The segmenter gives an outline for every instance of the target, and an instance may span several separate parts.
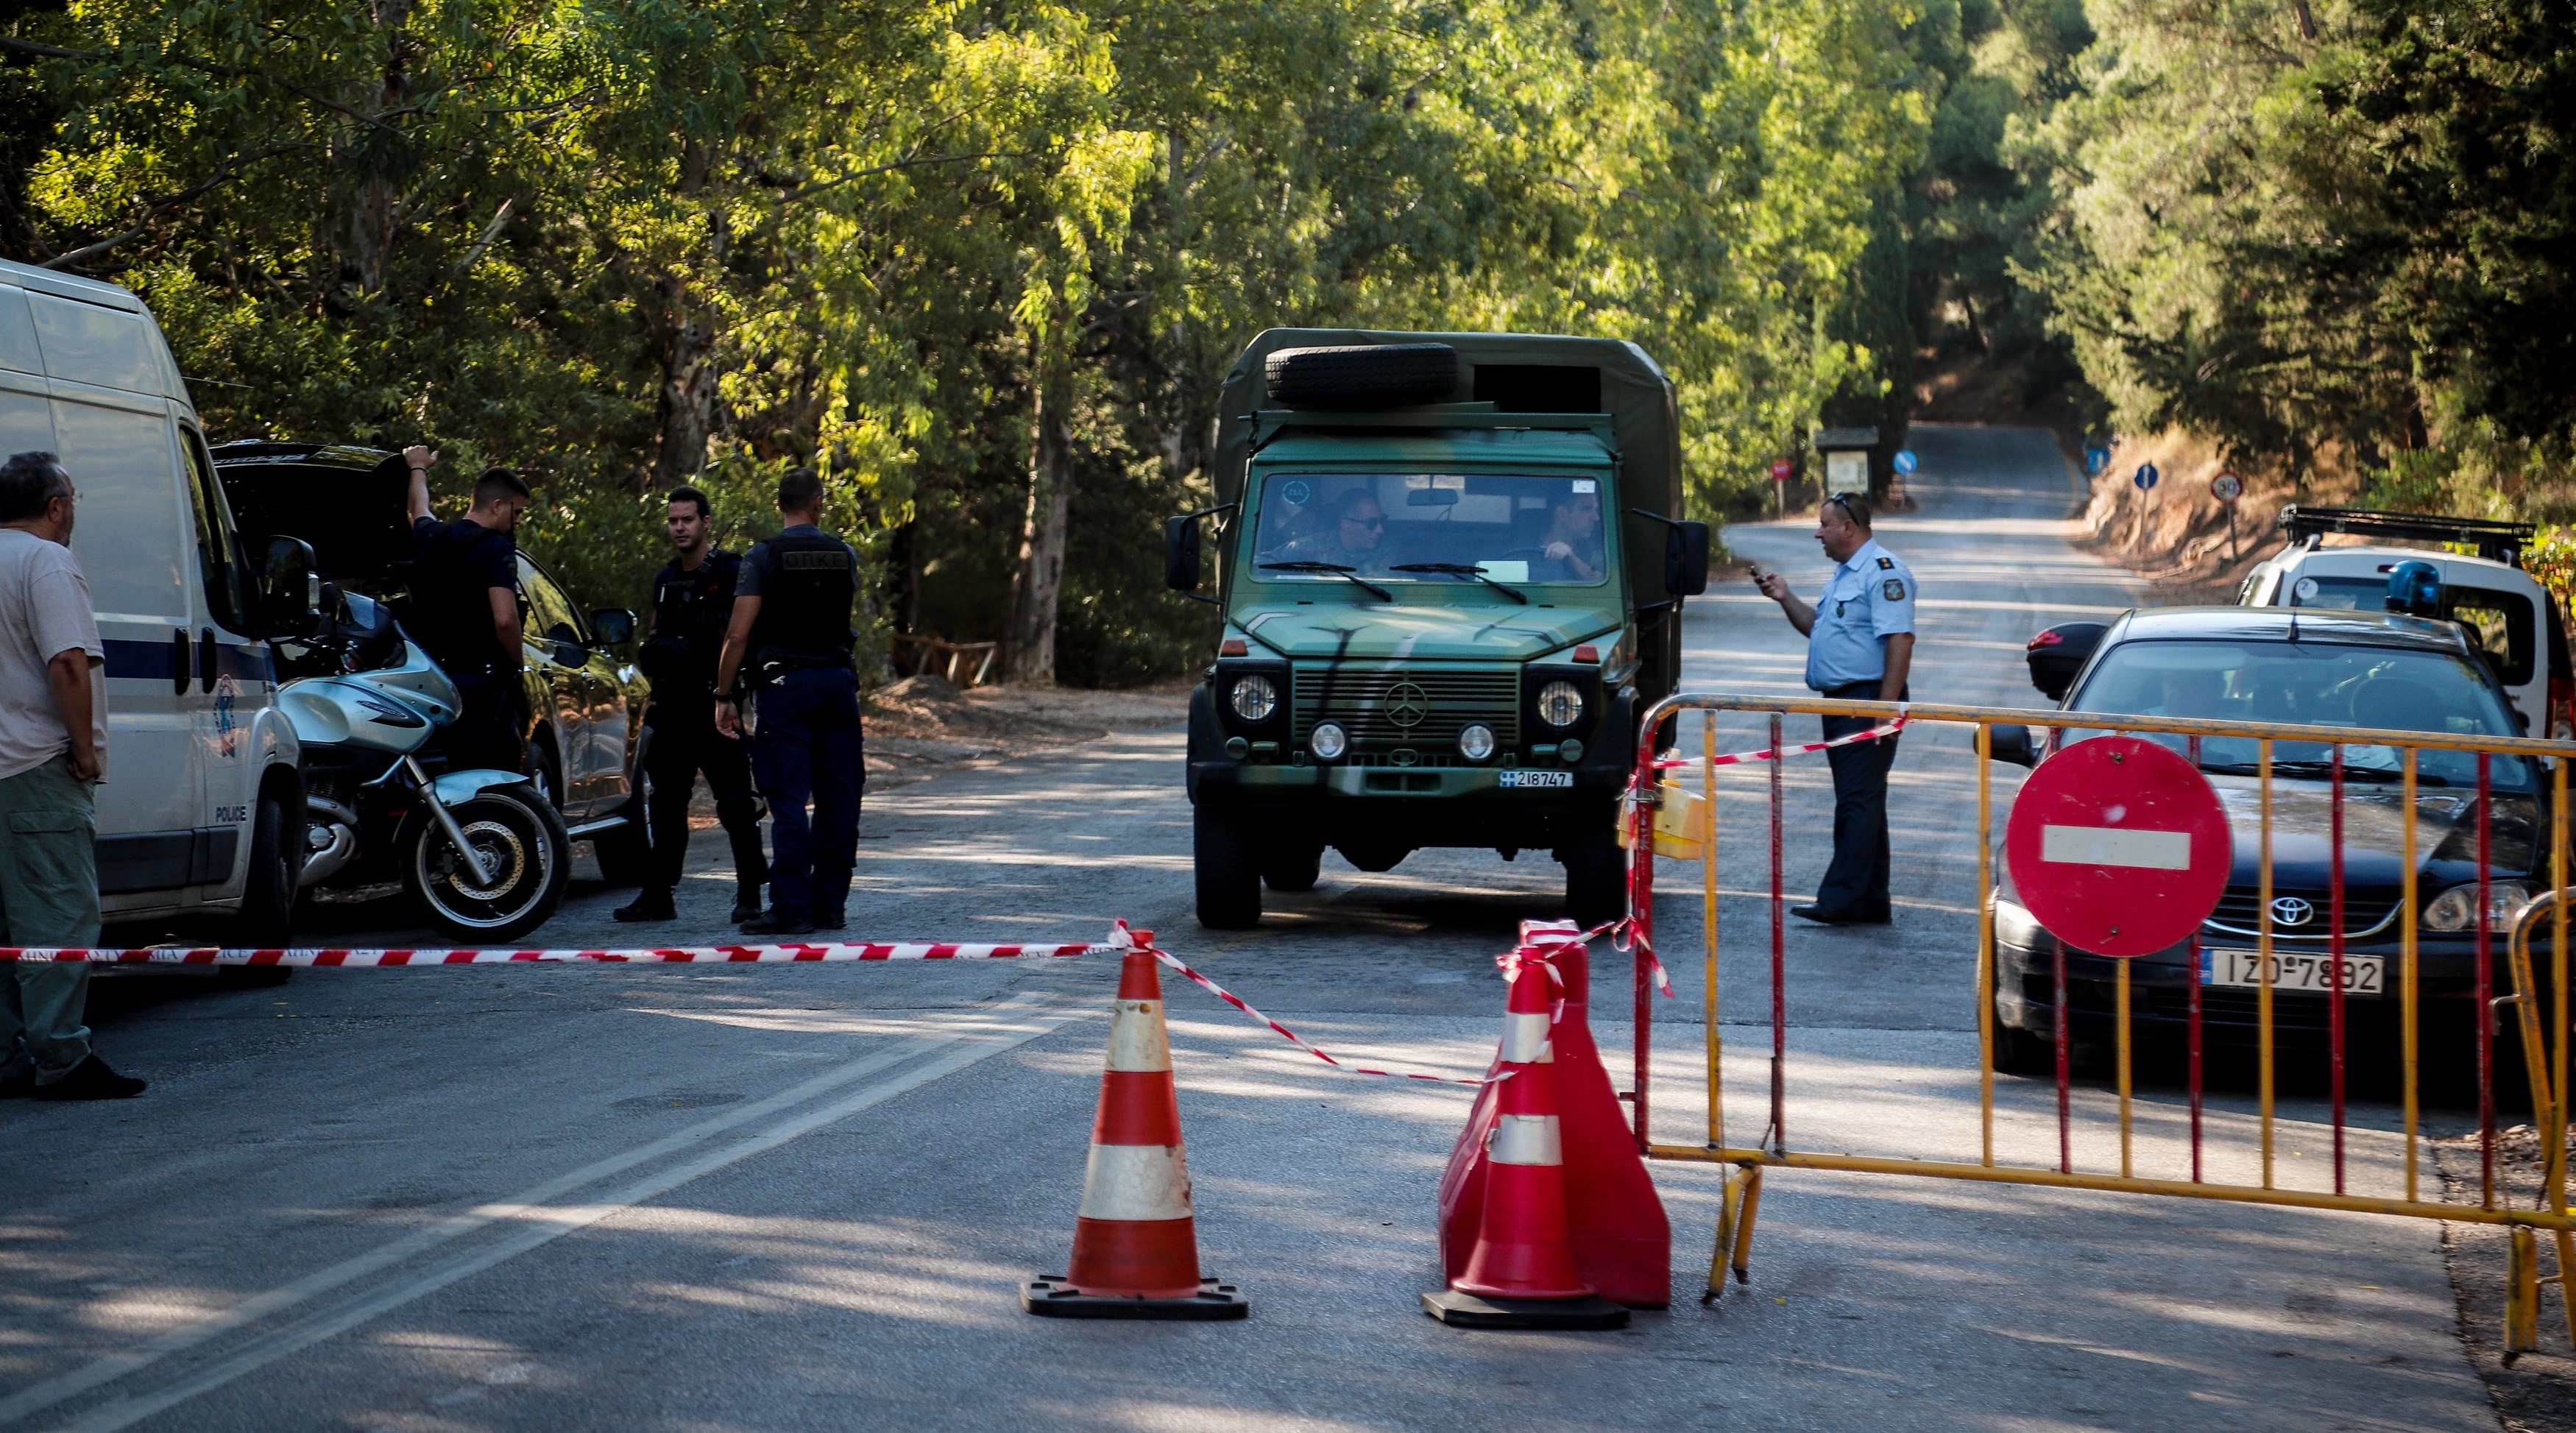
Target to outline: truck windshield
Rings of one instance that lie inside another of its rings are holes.
[[[2506,686],[2519,686],[2531,680],[2535,647],[2533,603],[2521,594],[2445,583],[2439,616],[2461,624]],[[2282,605],[2376,612],[2383,610],[2387,589],[2386,577],[2298,575],[2286,580]]]
[[[2103,655],[2068,711],[2355,727],[2461,736],[2519,736],[2520,732],[2484,676],[2459,657],[2437,652],[2351,645],[2146,639],[2118,644]],[[2474,752],[2425,749],[2418,753],[2419,782],[2428,786],[2475,786],[2478,757]],[[2201,737],[2201,766],[2211,772],[2252,773],[2258,768],[2258,741],[2249,737]],[[2400,780],[2403,757],[2398,748],[2354,744],[2343,748],[2347,779],[2364,782]],[[2320,743],[2274,742],[2274,772],[2291,777],[2325,776],[2332,748]],[[2490,779],[2498,790],[2529,790],[2534,778],[2524,758],[2490,757]],[[2140,734],[2185,753],[2189,737]],[[2104,733],[2068,731],[2070,740]]]
[[[1273,473],[1265,478],[1254,536],[1256,566],[1295,563],[1331,564],[1379,582],[1460,583],[1461,574],[1397,570],[1425,564],[1461,564],[1503,584],[1596,585],[1607,579],[1602,483],[1594,478],[1492,475]],[[1291,572],[1259,571],[1263,580],[1334,582],[1332,571]]]

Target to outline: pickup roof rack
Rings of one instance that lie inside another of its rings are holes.
[[[2308,541],[2329,532],[2376,538],[2475,545],[2479,557],[2518,566],[2522,549],[2534,541],[2537,529],[2530,524],[2401,512],[2291,505],[2280,510],[2279,525],[2292,542]]]

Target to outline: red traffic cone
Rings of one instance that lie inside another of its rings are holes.
[[[1195,1245],[1194,1219],[1164,1012],[1150,932],[1140,932],[1124,960],[1068,1274],[1039,1277],[1022,1286],[1021,1303],[1032,1314],[1065,1317],[1215,1320],[1245,1317],[1249,1305],[1237,1287],[1200,1275]]]
[[[1578,1275],[1569,1236],[1552,1035],[1560,988],[1556,972],[1538,947],[1524,947],[1504,959],[1510,989],[1496,1096],[1497,1113],[1475,1244],[1462,1274],[1453,1278],[1447,1291],[1421,1296],[1425,1311],[1448,1324],[1473,1327],[1605,1329],[1625,1326],[1629,1311],[1603,1298]]]
[[[1573,922],[1523,921],[1521,945],[1551,947],[1550,964],[1563,981],[1549,1039],[1557,1088],[1569,1238],[1578,1274],[1604,1297],[1632,1308],[1663,1308],[1670,1302],[1670,1224],[1588,1026],[1588,955],[1582,946],[1564,944],[1582,932]],[[1480,1090],[1444,1173],[1439,1192],[1440,1242],[1446,1278],[1460,1278],[1476,1245],[1501,1084]]]

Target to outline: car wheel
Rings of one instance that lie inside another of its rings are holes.
[[[1312,890],[1319,880],[1322,843],[1293,842],[1271,847],[1261,858],[1261,877],[1270,890],[1282,892],[1304,892]]]
[[[524,772],[537,786],[557,813],[561,813],[566,802],[560,762],[550,747],[540,740],[528,743]]]
[[[592,838],[602,876],[607,884],[620,887],[641,885],[651,871],[652,839],[649,817],[651,782],[649,774],[641,770],[636,773],[635,789],[621,813],[622,825]]]
[[[1614,814],[1606,810],[1593,819],[1583,821],[1572,839],[1557,848],[1554,854],[1565,868],[1566,902],[1569,916],[1586,930],[1618,919],[1626,912],[1627,876],[1625,853],[1617,844]]]
[[[1194,808],[1193,833],[1197,915],[1202,926],[1211,929],[1249,929],[1258,925],[1262,908],[1261,874],[1254,842],[1243,822],[1202,805]]]

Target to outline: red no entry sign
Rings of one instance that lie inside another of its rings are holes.
[[[1770,467],[1770,475],[1775,481],[1786,482],[1791,476],[1794,470],[1792,465],[1788,460],[1782,459],[1773,461]]]
[[[2168,748],[2133,737],[2105,736],[2072,744],[2037,767],[2017,796],[2006,827],[2006,860],[2019,900],[2050,933],[2084,952],[2123,957],[2151,954],[2184,940],[2212,913],[2225,889],[2232,861],[2232,837],[2223,807],[2206,779],[2188,760]]]

